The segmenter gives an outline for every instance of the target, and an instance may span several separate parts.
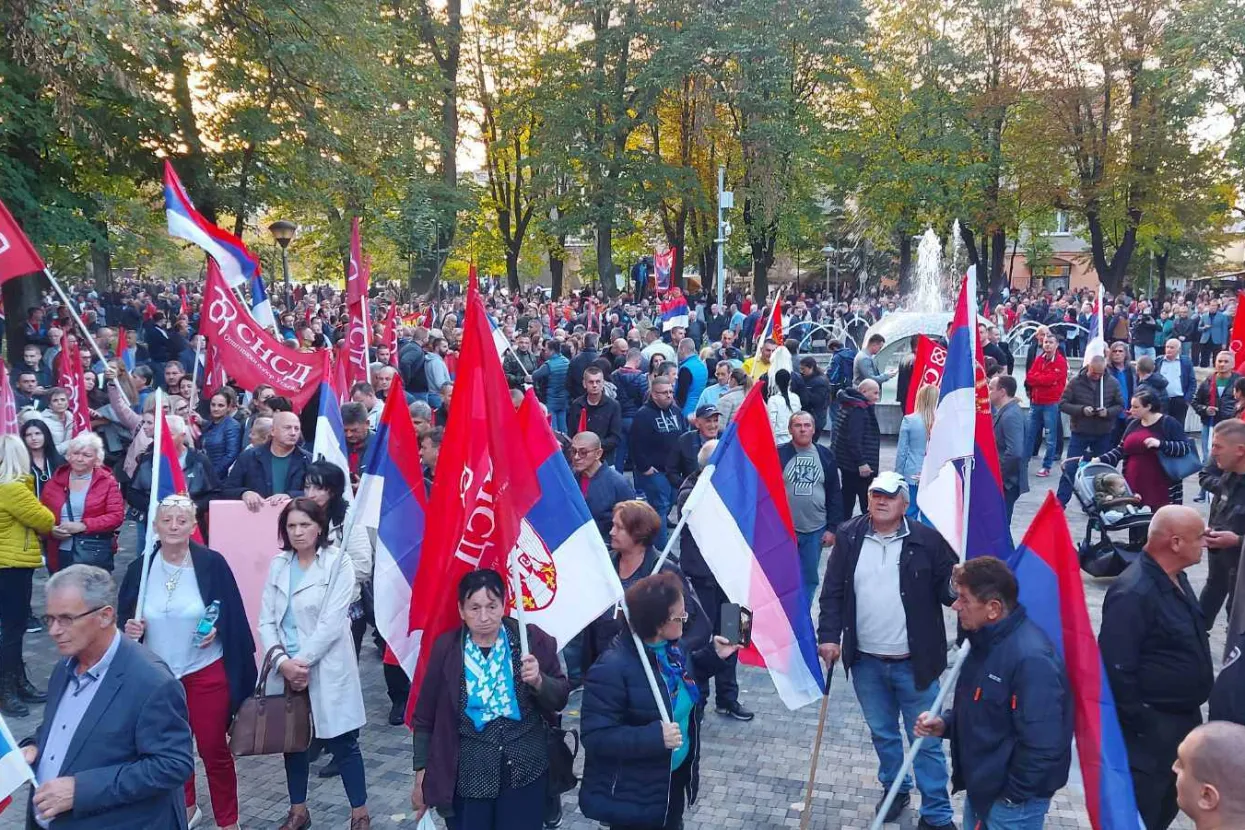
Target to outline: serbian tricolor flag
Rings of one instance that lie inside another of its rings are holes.
[[[783,324],[781,306],[781,302],[777,300],[773,303],[770,315],[766,319],[765,326],[758,332],[757,343],[757,353],[759,354],[764,343],[767,339],[771,339],[780,346],[784,343]]]
[[[425,535],[428,507],[422,470],[419,459],[419,439],[407,410],[400,380],[396,377],[385,404],[365,462],[365,470],[353,508],[355,520],[376,533],[373,580],[375,625],[388,646],[390,654],[409,676],[414,676],[421,638],[410,631],[412,593]]]
[[[556,640],[560,648],[606,610],[621,601],[624,591],[599,531],[587,507],[585,499],[533,390],[529,388],[518,412],[521,441],[539,483],[539,498],[523,519],[517,543],[510,555],[510,572],[517,572],[522,591],[526,622],[537,625]]]
[[[246,284],[260,269],[259,261],[245,246],[239,238],[210,222],[197,211],[182,185],[170,162],[166,159],[164,169],[164,193],[168,232],[171,236],[184,239],[197,245],[216,261],[228,285],[232,288],[239,288]]]
[[[662,331],[669,331],[676,327],[688,328],[689,322],[689,306],[681,291],[676,288],[671,291],[661,303]]]
[[[6,722],[0,716],[0,797],[0,813],[10,805],[13,793],[25,783],[35,784],[36,778],[32,769],[26,761]]]
[[[332,373],[332,357],[328,350],[322,351],[323,369],[320,387],[319,404],[312,454],[314,461],[325,461],[340,468],[348,485],[342,495],[347,502],[353,501],[354,497],[349,459],[338,394],[333,388],[331,381]]]
[[[1137,810],[1127,754],[1118,719],[1117,712],[1087,608],[1077,555],[1063,509],[1053,493],[1049,493],[1010,562],[1019,583],[1019,598],[1031,620],[1045,632],[1064,661],[1071,690],[1075,717],[1074,733],[1090,822],[1096,830],[1134,830],[1141,826]]]
[[[940,397],[926,451],[917,498],[918,507],[962,559],[989,554],[1006,560],[1013,548],[1006,516],[1001,474],[985,382],[983,348],[976,334],[976,267],[971,266],[963,280],[948,341],[946,361],[940,385]],[[966,460],[972,458],[968,505],[965,504],[964,467]],[[971,510],[972,521],[968,522],[967,548],[963,538],[966,516]]]
[[[687,524],[718,584],[731,602],[745,606],[753,611],[752,646],[741,653],[741,661],[766,667],[781,699],[791,710],[823,698],[826,682],[818,661],[816,636],[802,582],[795,533],[782,472],[760,385],[754,385],[702,473],[685,506]]]
[[[456,601],[457,584],[466,573],[478,568],[491,568],[505,575],[508,555],[518,539],[521,521],[540,496],[540,487],[524,446],[514,438],[519,434],[518,420],[479,294],[469,289],[464,312],[463,336],[451,417],[448,422],[437,466],[453,473],[437,477],[431,494],[428,529],[413,590],[409,626],[421,648],[408,707],[407,722],[427,664],[426,657],[437,637],[461,624]]]
[[[0,201],[0,284],[17,277],[44,270],[45,264],[2,201]]]
[[[151,488],[149,496],[147,530],[143,555],[147,558],[153,553],[156,540],[156,517],[158,506],[163,499],[173,495],[188,496],[188,490],[180,460],[175,453],[172,437],[166,421],[165,405],[166,397],[162,389],[157,388],[155,410],[156,423],[153,431]],[[197,521],[191,538],[198,543],[204,543]]]
[[[90,417],[85,384],[85,375],[82,364],[77,338],[71,334],[63,338],[58,362],[59,368],[57,384],[68,391],[69,413],[73,419],[72,435],[77,435],[90,430]]]

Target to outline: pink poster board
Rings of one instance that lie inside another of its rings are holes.
[[[263,588],[272,558],[280,551],[276,527],[282,507],[263,505],[258,512],[251,513],[242,501],[214,501],[209,510],[209,532],[210,546],[224,557],[230,566],[240,591],[255,642],[257,667],[263,660],[264,650],[258,631]]]

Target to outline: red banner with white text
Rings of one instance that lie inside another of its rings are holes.
[[[67,334],[63,339],[59,359],[59,371],[56,384],[68,390],[69,410],[73,423],[72,436],[90,430],[90,416],[85,383],[85,375],[76,336]]]
[[[350,257],[346,278],[347,302],[349,317],[346,339],[348,361],[346,369],[348,390],[356,383],[369,381],[369,322],[367,318],[367,272],[362,255],[359,220],[356,216],[352,222]]]
[[[914,412],[917,391],[923,386],[929,384],[936,386],[940,385],[945,366],[947,354],[946,347],[926,336],[920,334],[914,360],[913,371],[904,407],[904,415]]]
[[[0,200],[0,284],[10,279],[34,272],[43,270],[45,265],[4,204]]]
[[[270,384],[279,395],[289,398],[297,409],[301,409],[319,388],[322,374],[322,357],[315,353],[303,353],[284,345],[260,326],[229,288],[215,263],[209,260],[200,325],[202,332],[217,349],[220,367],[244,389],[252,392],[260,384]]]

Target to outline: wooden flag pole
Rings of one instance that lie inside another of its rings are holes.
[[[819,757],[828,710],[828,706],[830,698],[831,682],[835,662],[831,662],[827,670],[825,686],[826,690],[821,703],[818,726],[811,758],[809,774],[800,824],[801,830],[807,830],[811,817],[811,808]]]

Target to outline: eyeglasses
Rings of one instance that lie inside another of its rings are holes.
[[[58,624],[63,627],[70,627],[78,620],[91,615],[111,606],[103,605],[89,610],[76,615],[43,615],[40,619],[44,627],[50,630],[54,624]]]
[[[668,622],[677,622],[681,623],[686,624],[689,618],[689,614],[685,612],[680,615],[674,615],[669,618]]]
[[[582,448],[570,447],[570,454],[573,456],[588,456],[600,450],[597,448]]]

